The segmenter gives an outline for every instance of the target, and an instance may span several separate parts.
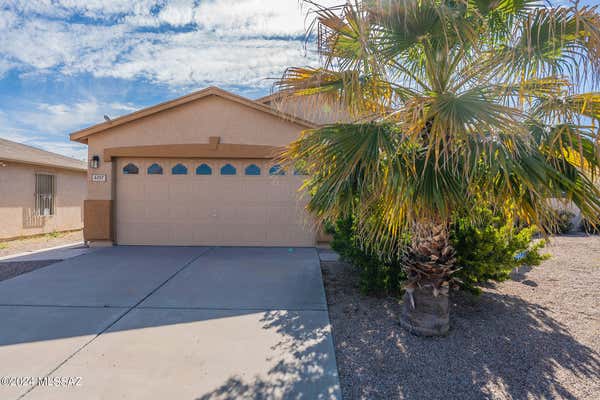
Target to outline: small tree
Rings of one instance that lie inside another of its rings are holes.
[[[290,146],[282,158],[289,163],[303,162],[309,175],[304,187],[312,193],[308,208],[320,218],[334,220],[339,216],[356,215],[358,239],[366,246],[403,257],[407,277],[405,305],[401,323],[413,332],[430,335],[443,334],[449,329],[447,293],[458,265],[449,235],[452,213],[479,197],[496,209],[505,209],[516,219],[548,229],[555,217],[548,199],[566,196],[586,215],[594,218],[600,214],[600,193],[590,177],[600,166],[596,126],[590,124],[600,117],[600,92],[579,92],[583,88],[595,88],[600,70],[600,16],[595,7],[550,8],[534,0],[364,0],[329,8],[308,1],[317,23],[311,25],[309,38],[316,38],[323,65],[318,68],[289,68],[278,84],[281,90],[295,96],[318,94],[342,103],[356,122],[332,125],[307,132]],[[401,238],[408,231],[413,242],[405,252]],[[375,209],[383,218],[369,219]]]

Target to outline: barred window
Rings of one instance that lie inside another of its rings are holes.
[[[55,176],[46,174],[35,174],[35,211],[37,215],[42,216],[55,215]]]

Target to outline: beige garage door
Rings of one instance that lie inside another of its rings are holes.
[[[313,246],[315,242],[314,224],[304,209],[305,199],[300,198],[298,190],[303,178],[288,172],[281,176],[264,160],[213,160],[118,159],[116,173],[116,239],[119,244],[130,245],[216,245],[249,246]]]

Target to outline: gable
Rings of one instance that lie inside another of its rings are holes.
[[[183,97],[138,111],[128,115],[81,130],[70,135],[71,140],[87,143],[90,137],[108,134],[112,135],[116,132],[124,133],[126,131],[130,134],[140,129],[145,125],[154,124],[158,130],[166,133],[163,126],[165,122],[173,124],[172,128],[187,130],[191,124],[201,122],[203,128],[217,127],[221,125],[235,126],[238,120],[244,123],[259,122],[263,124],[269,121],[276,126],[293,124],[296,130],[301,130],[315,127],[312,123],[276,110],[268,106],[233,94],[214,87],[210,87]],[[218,118],[234,118],[220,124],[214,120]],[[198,114],[198,118],[193,118],[190,114]]]
[[[201,99],[97,133],[88,138],[88,145],[96,149],[127,146],[179,145],[209,143],[210,137],[219,137],[220,143],[277,146],[285,146],[297,138],[306,127],[290,121],[217,96],[208,96]]]

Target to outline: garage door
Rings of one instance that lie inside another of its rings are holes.
[[[315,242],[314,224],[304,209],[306,199],[300,198],[298,191],[303,177],[289,172],[284,172],[264,160],[212,160],[118,159],[116,174],[116,239],[119,244],[130,245],[216,245],[249,246],[313,246]]]

